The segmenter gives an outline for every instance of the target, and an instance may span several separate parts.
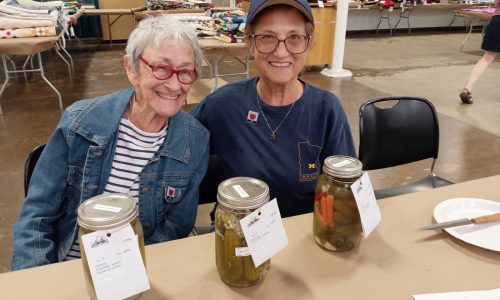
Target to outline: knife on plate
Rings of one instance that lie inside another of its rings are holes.
[[[479,224],[493,222],[500,221],[500,213],[496,213],[494,214],[486,215],[473,218],[466,218],[460,219],[429,225],[421,228],[421,230],[426,230],[441,229],[472,224]]]

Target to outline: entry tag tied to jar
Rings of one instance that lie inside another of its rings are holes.
[[[375,197],[372,185],[368,175],[369,174],[365,172],[362,176],[351,185],[351,189],[354,195],[360,215],[363,231],[364,236],[366,239],[373,230],[374,230],[381,220],[381,213]]]
[[[253,263],[257,267],[279,252],[289,243],[283,225],[276,198],[262,206],[244,218],[240,220],[240,224],[247,243],[249,252],[252,257]]]
[[[149,282],[140,252],[137,238],[130,224],[111,232],[100,230],[82,236],[82,240],[89,268],[96,292],[98,300],[115,299],[123,299],[140,293],[149,289]]]

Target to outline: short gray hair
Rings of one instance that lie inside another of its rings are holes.
[[[136,71],[138,70],[139,62],[139,57],[145,50],[148,46],[157,47],[162,42],[166,40],[171,40],[186,43],[190,45],[194,54],[194,61],[195,69],[200,75],[201,73],[202,55],[194,29],[192,27],[182,23],[166,13],[161,15],[149,17],[139,22],[138,26],[134,29],[130,35],[126,48],[126,54],[130,62]]]

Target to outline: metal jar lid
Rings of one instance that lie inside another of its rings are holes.
[[[323,171],[324,172],[331,176],[342,178],[354,178],[359,177],[362,173],[362,163],[358,159],[351,157],[347,156],[343,156],[337,155],[339,156],[329,156],[324,160]]]
[[[240,209],[254,209],[259,207],[269,201],[269,188],[267,184],[261,180],[249,177],[235,177],[226,180],[219,184],[217,198],[219,204],[227,208],[235,210]]]
[[[105,194],[93,197],[80,204],[78,211],[78,216],[77,220],[79,225],[84,228],[91,230],[105,230],[115,228],[129,223],[137,216],[138,212],[136,202],[134,198],[127,194],[114,193],[110,194]]]

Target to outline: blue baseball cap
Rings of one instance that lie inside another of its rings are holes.
[[[293,7],[297,9],[314,25],[314,20],[312,12],[310,7],[308,1],[304,0],[251,0],[249,10],[247,16],[247,23],[251,23],[255,17],[260,12],[264,9],[271,6],[280,4],[284,5],[288,5]]]

